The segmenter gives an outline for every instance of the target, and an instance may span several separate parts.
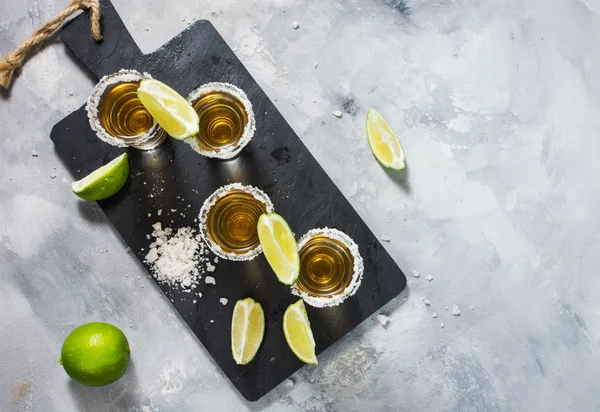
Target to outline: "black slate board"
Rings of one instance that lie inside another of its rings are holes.
[[[130,156],[131,176],[125,188],[116,195],[98,203],[142,263],[150,242],[146,237],[152,230],[151,225],[157,221],[174,228],[195,225],[194,220],[205,198],[220,186],[234,181],[261,187],[270,197],[277,212],[285,217],[298,237],[314,227],[335,227],[345,232],[355,240],[365,261],[364,279],[356,295],[335,308],[315,309],[307,306],[318,353],[322,352],[403,290],[406,284],[405,276],[314,158],[209,21],[197,21],[154,53],[143,55],[131,37],[111,3],[103,0],[101,4],[104,41],[98,44],[91,38],[87,13],[80,15],[62,29],[61,39],[97,78],[125,68],[148,72],[186,96],[199,85],[213,81],[229,82],[243,89],[252,103],[257,117],[257,128],[254,138],[238,158],[230,161],[220,161],[203,157],[193,151],[186,143],[170,140],[152,152],[116,148],[101,142],[90,128],[84,107],[70,114],[53,128],[51,136],[58,154],[76,178],[81,178],[126,150]],[[201,285],[202,298],[164,285],[159,285],[189,326],[242,395],[250,401],[257,400],[284,380],[303,365],[288,348],[282,330],[282,316],[285,308],[296,300],[287,287],[277,282],[264,257],[260,256],[249,262],[219,261],[215,272],[216,286]],[[266,315],[265,339],[256,357],[248,366],[236,366],[230,352],[230,322],[235,301],[249,296],[261,303]],[[227,297],[230,303],[224,306],[219,303],[219,297]],[[157,217],[158,209],[163,209],[162,217]]]

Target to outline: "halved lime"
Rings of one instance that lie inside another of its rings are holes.
[[[263,340],[265,325],[264,313],[261,305],[250,297],[237,302],[235,306],[232,318],[231,335],[231,347],[234,360],[239,365],[244,365],[253,360]]]
[[[405,155],[403,150],[396,135],[390,126],[379,112],[374,109],[370,109],[367,114],[367,136],[372,152],[377,159],[384,167],[402,171],[405,167]]]
[[[260,215],[257,227],[259,239],[263,249],[264,254],[271,267],[277,276],[279,281],[287,285],[291,285],[295,283],[299,275],[299,257],[298,246],[294,235],[287,222],[278,214],[272,213]]]
[[[315,352],[315,343],[307,313],[302,298],[295,303],[290,305],[286,310],[283,317],[283,328],[285,337],[289,347],[296,356],[303,362],[316,365],[318,364]]]
[[[199,118],[197,113],[187,100],[174,90],[165,84],[155,79],[143,79],[140,84],[136,94],[146,109],[166,132],[174,138],[181,140],[191,137],[199,132]]]
[[[72,183],[71,187],[73,192],[82,199],[89,200],[101,200],[109,197],[117,193],[125,184],[129,175],[129,165],[127,152],[101,167],[82,179]]]

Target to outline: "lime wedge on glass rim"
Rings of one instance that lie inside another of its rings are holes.
[[[101,200],[109,197],[117,193],[125,184],[129,175],[129,165],[127,152],[101,167],[79,181],[73,182],[71,186],[73,193],[85,200]]]
[[[199,133],[199,118],[197,113],[187,100],[174,90],[165,84],[155,79],[143,79],[137,91],[137,96],[147,110],[161,127],[171,136],[176,139],[183,140]]]
[[[290,305],[286,310],[283,317],[283,328],[285,337],[289,347],[296,356],[302,361],[309,364],[318,364],[315,352],[315,343],[307,313],[302,298],[295,303]]]
[[[270,214],[263,214],[259,219],[257,227],[258,235],[265,257],[281,283],[291,285],[295,283],[299,275],[300,267],[298,246],[294,235],[287,222],[278,214],[272,213]]]
[[[264,336],[265,322],[264,313],[261,305],[250,297],[236,302],[234,309],[232,318],[231,335],[231,346],[233,358],[238,365],[244,365],[253,360],[260,346]]]
[[[374,109],[370,109],[367,114],[367,135],[370,146],[374,156],[384,167],[402,171],[405,167],[405,154],[396,135],[393,130],[381,114]]]

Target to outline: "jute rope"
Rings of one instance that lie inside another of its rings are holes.
[[[99,42],[103,38],[101,33],[100,22],[100,8],[98,0],[72,0],[68,7],[62,12],[46,24],[38,28],[32,35],[22,46],[15,50],[6,54],[5,61],[0,61],[0,86],[7,89],[15,72],[22,66],[27,55],[33,48],[51,36],[64,22],[67,18],[79,10],[90,9],[91,30],[95,40]]]

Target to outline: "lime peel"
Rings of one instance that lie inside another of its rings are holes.
[[[107,164],[94,171],[82,179],[72,183],[71,188],[74,193],[81,198],[87,200],[101,200],[109,197],[117,193],[125,184],[129,176],[129,165],[127,152]]]
[[[298,247],[294,234],[286,221],[279,215],[275,213],[261,215],[258,222],[258,236],[263,249],[263,253],[280,282],[287,285],[291,285],[295,283],[299,275],[300,269],[300,263]],[[276,232],[275,226],[278,226],[279,232]]]
[[[304,303],[303,299],[299,299],[296,303],[289,305],[284,314],[283,319],[283,328],[285,337],[289,347],[298,358],[305,363],[317,365],[318,363],[315,352],[316,345]]]
[[[262,342],[264,335],[265,324],[264,313],[262,306],[251,298],[247,298],[236,302],[232,318],[231,335],[231,348],[234,361],[239,365],[243,365],[247,364],[254,359]],[[258,321],[258,324],[251,325],[251,316],[254,310],[254,322]],[[253,325],[253,329],[249,328]],[[253,335],[249,335],[252,331]]]
[[[187,100],[169,86],[155,79],[144,79],[140,83],[137,93],[138,97],[146,109],[163,129],[174,138],[182,141],[199,133],[199,118],[197,113]]]
[[[381,114],[374,109],[370,109],[367,114],[367,135],[370,147],[374,156],[384,167],[402,171],[405,167],[405,154],[399,141],[393,130]]]

